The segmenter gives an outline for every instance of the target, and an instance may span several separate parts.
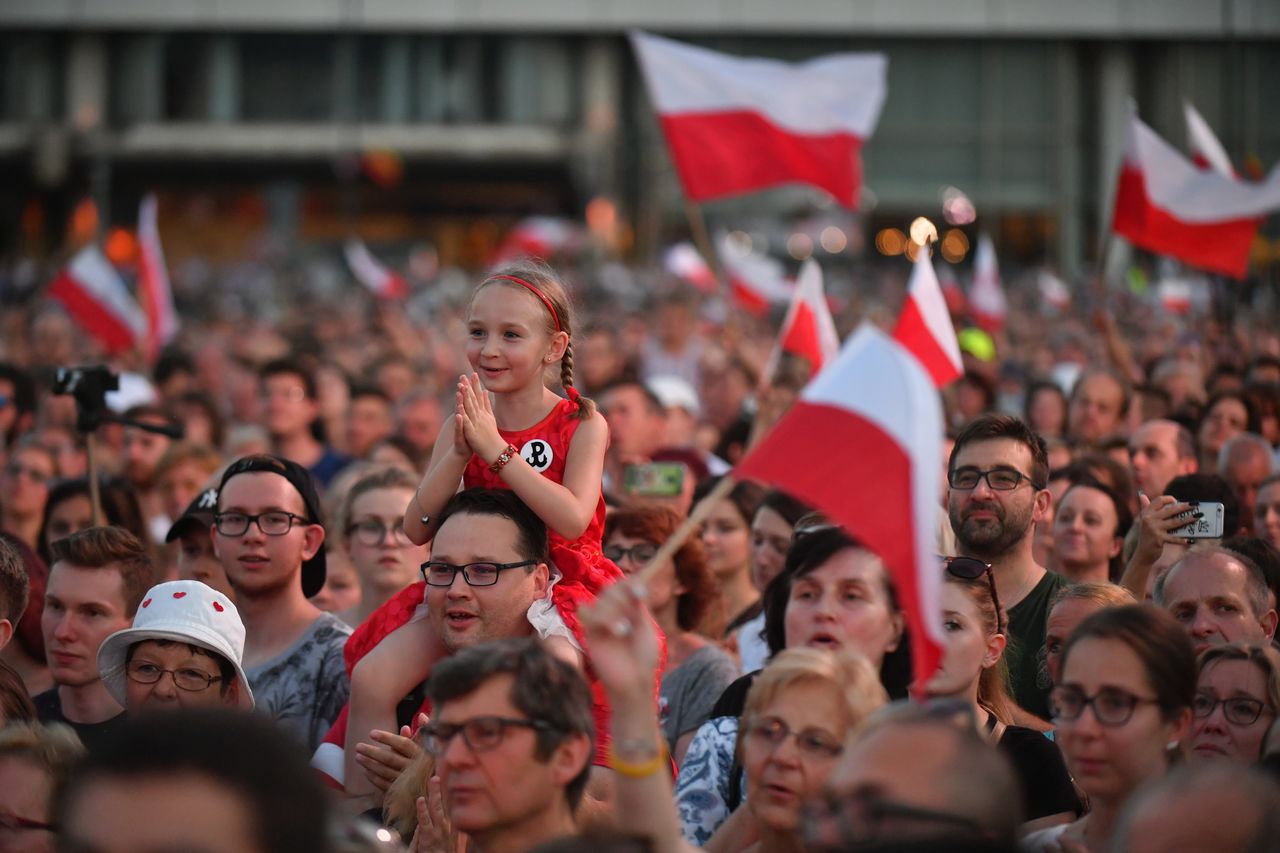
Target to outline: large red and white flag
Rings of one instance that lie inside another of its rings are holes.
[[[344,245],[344,256],[354,276],[381,300],[399,300],[407,298],[409,294],[409,287],[404,277],[387,267],[375,258],[362,240],[353,237]]]
[[[1280,169],[1273,170],[1266,180],[1258,183],[1244,183],[1210,170],[1200,170],[1138,118],[1135,109],[1130,120],[1125,156],[1119,176],[1113,218],[1113,230],[1138,247],[1179,259],[1190,266],[1243,279],[1247,270],[1250,249],[1262,220],[1270,213],[1280,209]]]
[[[856,208],[862,183],[860,149],[875,129],[887,92],[887,57],[881,53],[839,53],[795,65],[771,59],[732,56],[645,33],[633,32],[631,37],[649,93],[687,197],[698,203],[795,182],[823,189],[846,207]]]
[[[704,293],[715,293],[719,288],[719,283],[715,274],[707,262],[693,245],[683,241],[668,248],[664,256],[664,266],[667,272],[686,282]]]
[[[838,332],[825,294],[821,269],[811,258],[803,264],[799,273],[795,289],[777,341],[764,370],[765,377],[773,377],[783,352],[808,360],[811,369],[810,376],[816,376],[824,366],[834,360],[840,349]]]
[[[772,305],[790,301],[795,286],[786,278],[781,264],[771,257],[744,249],[726,235],[720,240],[721,260],[733,300],[738,306],[757,316],[766,316]]]
[[[1007,316],[1007,306],[992,240],[983,232],[979,237],[975,258],[973,278],[969,295],[969,306],[976,322],[988,331],[997,331],[1003,327]]]
[[[886,563],[909,625],[916,686],[921,688],[936,670],[941,657],[940,567],[936,540],[943,418],[938,392],[920,363],[898,343],[866,323],[844,345],[836,359],[802,391],[797,402],[756,447],[735,467],[734,477],[765,481],[822,510]]]
[[[1236,173],[1222,144],[1207,122],[1189,101],[1184,101],[1184,115],[1187,127],[1189,145],[1194,163],[1201,169],[1211,169],[1223,176],[1235,178]]]
[[[143,341],[147,332],[147,319],[119,274],[106,258],[96,244],[90,244],[80,251],[49,285],[48,294],[62,304],[74,320],[110,354],[127,351]]]
[[[157,202],[154,194],[147,194],[140,204],[138,231],[139,249],[139,268],[138,291],[147,323],[144,349],[150,363],[154,363],[163,347],[175,337],[178,331],[179,323],[157,226]]]
[[[917,253],[908,287],[908,293],[893,333],[893,338],[918,359],[938,387],[943,387],[961,376],[963,372],[963,362],[955,331],[944,296],[927,249],[922,247]]]

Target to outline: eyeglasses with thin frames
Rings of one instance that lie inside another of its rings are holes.
[[[1235,697],[1220,699],[1210,692],[1198,692],[1193,703],[1193,713],[1196,718],[1203,719],[1209,718],[1218,706],[1222,706],[1224,718],[1230,723],[1240,726],[1248,726],[1256,723],[1266,709],[1266,704],[1259,700],[1246,697]]]
[[[187,692],[204,692],[216,682],[223,680],[221,676],[211,676],[197,669],[189,668],[174,670],[166,669],[148,662],[134,660],[129,662],[126,671],[130,680],[140,684],[156,684],[167,674],[171,676],[176,687]]]
[[[821,730],[810,728],[792,731],[786,723],[776,718],[766,717],[749,720],[745,725],[746,738],[772,750],[778,749],[788,738],[793,737],[800,752],[812,757],[824,759],[833,759],[843,752],[843,744]]]
[[[287,511],[270,511],[254,515],[235,512],[216,513],[214,517],[214,523],[218,533],[230,537],[242,536],[246,533],[251,523],[256,524],[262,533],[269,536],[282,536],[288,534],[295,522],[305,525],[313,523],[308,519]]]
[[[1105,687],[1092,696],[1087,696],[1080,688],[1069,685],[1059,685],[1049,693],[1049,706],[1051,715],[1055,720],[1073,722],[1081,717],[1086,706],[1091,707],[1095,718],[1100,725],[1111,727],[1122,727],[1130,720],[1139,704],[1158,704],[1157,698],[1141,697],[1119,688]]]
[[[620,564],[623,559],[629,558],[635,564],[642,565],[647,563],[659,551],[659,545],[647,542],[641,542],[628,547],[624,547],[617,545],[609,545],[602,548],[603,555],[615,564]]]
[[[429,561],[421,564],[420,570],[427,585],[438,587],[450,587],[460,571],[466,583],[473,587],[491,586],[497,583],[501,572],[511,569],[538,565],[538,560],[525,560],[517,562],[503,563],[481,562],[457,565],[441,561]]]
[[[389,526],[384,526],[382,522],[376,519],[367,519],[348,526],[346,532],[348,537],[366,546],[373,547],[382,546],[389,536],[395,546],[408,546],[413,544],[405,532],[401,520]]]

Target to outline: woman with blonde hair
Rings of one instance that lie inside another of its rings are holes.
[[[1242,763],[1254,763],[1260,759],[1266,734],[1280,709],[1280,650],[1267,644],[1229,644],[1211,647],[1200,654],[1196,694],[1193,706],[1193,720],[1186,746],[1192,759],[1226,759]]]

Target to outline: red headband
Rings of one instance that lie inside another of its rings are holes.
[[[489,281],[500,280],[510,281],[517,284],[525,288],[537,297],[544,305],[551,315],[555,324],[556,333],[563,331],[559,316],[553,304],[547,296],[537,288],[530,283],[520,278],[510,275],[504,275],[491,276]]]

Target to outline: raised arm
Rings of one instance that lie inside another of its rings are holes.
[[[436,518],[450,498],[457,492],[472,452],[457,424],[457,415],[447,418],[434,446],[426,474],[419,485],[405,510],[403,526],[407,536],[414,544],[423,545],[433,537],[437,526]],[[429,519],[425,525],[422,520],[424,516]]]

